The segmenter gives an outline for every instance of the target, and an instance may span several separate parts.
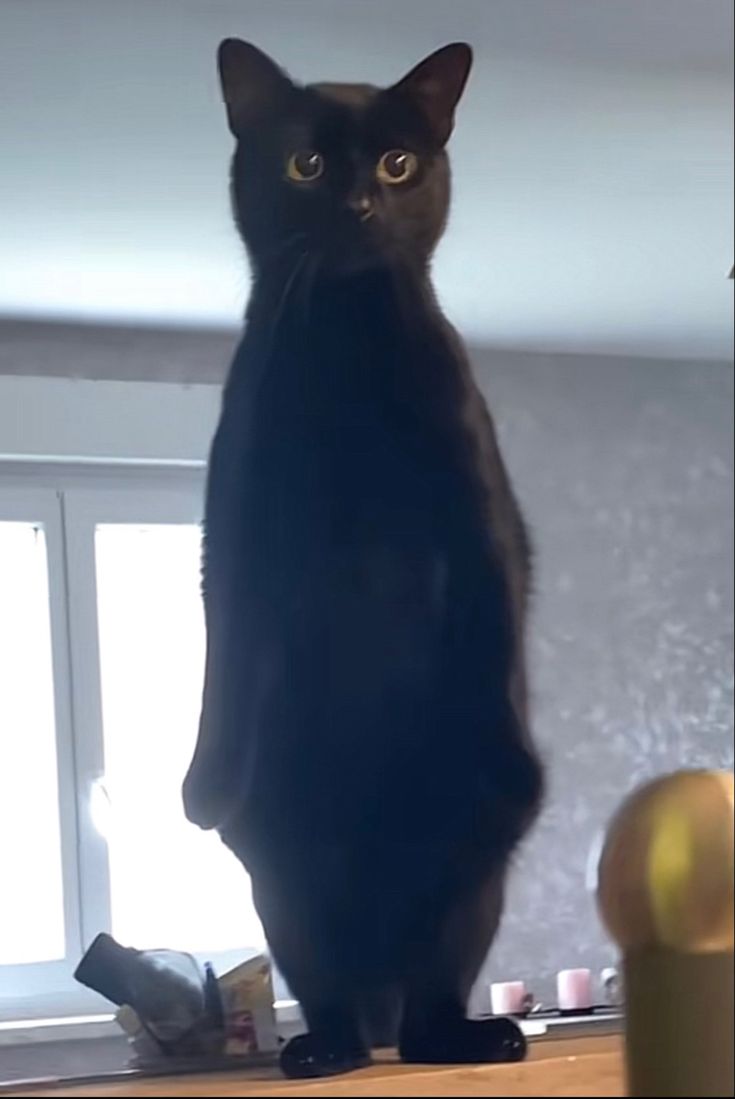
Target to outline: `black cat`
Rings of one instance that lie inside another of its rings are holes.
[[[437,51],[389,90],[346,84],[296,85],[254,46],[228,39],[219,49],[220,71],[230,126],[237,140],[232,173],[233,210],[255,273],[245,332],[232,366],[210,458],[205,527],[204,592],[207,628],[206,678],[198,744],[184,788],[187,816],[204,828],[217,828],[252,876],[254,897],[272,953],[304,1011],[310,1032],[287,1045],[281,1063],[289,1075],[316,1075],[366,1064],[370,1046],[397,1040],[404,1061],[443,1062],[513,1059],[523,1056],[522,1033],[507,1019],[473,1023],[464,1017],[468,994],[497,929],[510,854],[534,817],[541,793],[541,772],[527,729],[523,626],[529,578],[529,547],[486,407],[471,377],[463,349],[434,301],[427,268],[449,211],[449,170],[445,147],[471,63],[470,47],[458,43]]]

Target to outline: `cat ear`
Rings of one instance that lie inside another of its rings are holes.
[[[393,88],[409,95],[424,111],[439,142],[444,145],[451,134],[454,122],[454,111],[465,86],[472,63],[472,49],[465,43],[453,43],[438,50],[422,61]]]
[[[225,101],[230,129],[236,137],[246,125],[253,122],[268,106],[294,86],[289,78],[267,55],[249,43],[229,37],[220,44],[218,52],[218,66],[223,95]]]

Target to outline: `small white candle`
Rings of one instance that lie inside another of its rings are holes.
[[[525,998],[526,994],[524,982],[520,981],[492,983],[490,987],[491,1008],[493,1015],[516,1015],[524,1013],[526,1007]]]
[[[559,1009],[563,1011],[586,1010],[592,1007],[592,983],[590,970],[581,968],[560,971],[557,975],[557,1001]]]

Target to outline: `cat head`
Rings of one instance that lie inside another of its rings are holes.
[[[433,53],[387,90],[356,84],[296,85],[271,59],[252,45],[229,38],[219,48],[219,69],[229,125],[237,141],[232,173],[232,193],[236,222],[257,272],[274,263],[290,265],[306,254],[332,274],[390,265],[425,266],[442,232],[449,205],[449,170],[445,147],[453,127],[454,111],[468,77],[472,56],[469,46],[455,43]]]

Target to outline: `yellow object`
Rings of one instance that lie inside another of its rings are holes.
[[[657,944],[685,952],[713,952],[733,949],[733,921],[735,913],[733,819],[734,793],[733,774],[724,772],[681,772],[655,780],[633,794],[615,816],[609,828],[600,863],[599,905],[608,930],[623,950]]]
[[[626,1005],[626,1045],[629,1093],[634,1096],[733,1096],[733,1018],[735,887],[734,824],[735,789],[731,772],[679,772],[653,781],[628,798],[610,824],[600,863],[598,900],[604,922],[622,950]]]

